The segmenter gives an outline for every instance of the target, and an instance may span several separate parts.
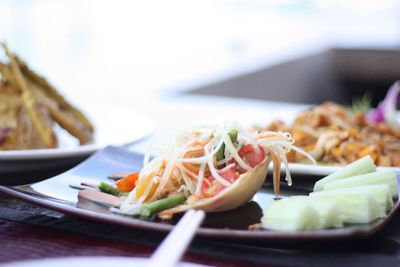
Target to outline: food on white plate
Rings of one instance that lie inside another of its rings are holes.
[[[126,196],[121,196],[124,200],[122,204],[112,210],[119,213],[130,215],[140,215],[146,217],[156,214],[163,219],[169,219],[176,213],[184,212],[189,209],[199,209],[209,212],[218,212],[234,209],[248,202],[262,186],[266,178],[269,164],[273,163],[273,181],[275,193],[278,197],[282,162],[286,176],[286,180],[290,186],[292,182],[285,154],[292,149],[299,150],[292,145],[293,140],[289,134],[285,133],[267,131],[261,132],[249,132],[236,122],[226,122],[222,124],[185,129],[172,136],[169,142],[162,141],[160,145],[155,144],[145,156],[144,165],[140,173],[133,173],[115,183],[115,187],[110,189],[103,185],[100,189],[104,192],[118,195],[117,191],[130,193]]]
[[[21,59],[11,52],[5,44],[2,44],[9,61],[7,64],[0,61],[0,150],[36,149],[43,148],[54,148],[58,146],[58,139],[54,129],[55,122],[80,141],[80,144],[87,144],[92,142],[94,129],[90,121],[77,109],[68,102],[42,77],[30,69]]]
[[[350,177],[363,174],[375,172],[376,171],[376,167],[372,159],[369,155],[367,155],[362,158],[357,160],[353,162],[333,173],[329,175],[324,178],[317,181],[314,186],[314,191],[318,191],[323,190],[324,185],[333,181]]]
[[[381,171],[364,174],[355,176],[348,178],[337,180],[323,184],[322,186],[322,190],[330,190],[362,186],[373,185],[386,184],[390,189],[392,198],[398,197],[398,183],[397,172],[393,170],[381,170]]]
[[[400,81],[397,81],[389,90],[386,97],[379,105],[376,109],[372,109],[366,97],[353,104],[353,108],[348,108],[342,105],[328,102],[313,107],[298,114],[293,123],[287,124],[279,120],[273,122],[265,128],[266,130],[277,131],[283,131],[291,133],[295,141],[294,145],[309,153],[321,164],[338,165],[345,165],[366,155],[370,155],[377,166],[390,166],[395,167],[400,166],[400,128],[396,108],[398,96],[400,92]],[[289,162],[296,162],[303,163],[305,158],[294,150],[287,154]]]

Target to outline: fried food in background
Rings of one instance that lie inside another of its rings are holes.
[[[331,102],[327,102],[300,113],[298,115],[292,125],[287,125],[281,121],[274,121],[266,128],[269,130],[290,132],[295,141],[294,145],[310,153],[319,163],[345,165],[368,154],[370,155],[378,166],[400,166],[400,132],[392,128],[384,122],[376,123],[367,123],[363,112],[352,113],[345,107]],[[304,157],[292,150],[287,156],[289,161],[294,162],[301,162],[306,161]]]
[[[79,140],[81,145],[91,143],[93,139],[94,128],[90,121],[78,110],[69,103],[43,78],[30,69],[24,62],[11,52],[5,44],[2,45],[9,60],[8,64],[0,62],[0,150],[34,149],[43,148],[54,148],[58,146],[57,136],[54,130],[54,123],[58,124]]]

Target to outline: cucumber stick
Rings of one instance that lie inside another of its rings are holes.
[[[263,228],[275,230],[288,231],[316,230],[343,226],[343,223],[351,224],[370,223],[378,218],[382,218],[386,216],[386,210],[393,206],[393,202],[388,184],[361,186],[357,187],[316,192],[311,193],[310,196],[295,196],[282,200],[272,202],[264,211],[264,215],[261,220]]]
[[[264,215],[261,220],[262,226],[264,228],[276,230],[290,231],[313,230],[340,227],[344,224],[350,224],[369,223],[379,218],[386,217],[386,211],[393,207],[393,197],[398,197],[398,183],[397,172],[390,170],[376,171],[376,167],[370,156],[366,156],[350,164],[338,171],[318,181],[314,187],[314,192],[307,196],[293,196],[289,198],[271,203],[264,211]]]
[[[321,229],[321,225],[318,214],[306,201],[297,201],[294,199],[284,199],[280,200],[274,201],[267,206],[263,212],[263,216],[261,220],[262,227],[267,229],[285,231],[295,231],[314,230]]]
[[[369,155],[355,161],[344,167],[338,171],[335,172],[316,182],[314,187],[314,191],[319,191],[323,190],[323,185],[330,182],[341,179],[376,171],[376,167],[371,157]]]
[[[340,210],[344,223],[369,223],[378,218],[386,217],[387,201],[387,197],[391,194],[387,185],[375,185],[373,186],[369,186],[346,189],[332,190],[328,191],[316,192],[310,194],[310,197],[317,201],[320,199],[325,198],[336,201]]]
[[[389,186],[385,184],[381,184],[377,185],[359,186],[356,187],[339,189],[331,190],[327,190],[318,192],[314,192],[310,194],[310,196],[327,195],[333,195],[337,194],[351,192],[349,193],[358,192],[362,192],[370,194],[379,204],[385,211],[393,207],[393,200],[391,196],[391,192]]]
[[[289,200],[296,201],[303,201],[310,205],[318,214],[321,226],[321,228],[333,228],[342,227],[343,225],[342,217],[340,213],[340,210],[336,201],[326,198],[321,198],[316,201],[312,198],[308,196],[292,196]]]
[[[331,190],[338,189],[355,187],[360,186],[386,184],[390,187],[392,197],[398,197],[398,184],[397,175],[396,171],[392,170],[384,170],[375,172],[364,174],[348,178],[333,181],[322,185],[322,190]]]

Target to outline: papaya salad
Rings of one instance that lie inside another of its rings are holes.
[[[286,155],[291,149],[303,154],[315,163],[314,159],[309,155],[293,145],[294,141],[288,132],[256,131],[250,132],[236,122],[227,122],[222,124],[182,130],[173,136],[170,144],[153,145],[144,158],[144,165],[140,172],[127,175],[113,185],[102,183],[99,187],[101,191],[118,195],[120,200],[111,211],[127,215],[139,215],[143,217],[149,217],[155,214],[162,219],[169,219],[175,214],[191,209],[201,209],[207,212],[216,212],[234,209],[248,202],[261,187],[265,181],[270,163],[272,163],[274,192],[278,197],[281,172],[281,166],[283,166],[287,182],[290,186],[292,182],[289,170]]]

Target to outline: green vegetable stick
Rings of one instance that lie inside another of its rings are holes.
[[[367,186],[344,189],[333,190],[311,193],[310,197],[315,199],[316,201],[320,198],[327,198],[337,201],[344,223],[368,223],[378,218],[386,217],[386,211],[389,205],[391,204],[386,202],[391,200],[390,191],[387,185],[373,185],[371,186]]]
[[[217,152],[216,154],[216,158],[217,162],[223,160],[224,158],[224,156],[225,144],[223,143],[220,148]]]
[[[383,170],[379,171],[360,175],[347,178],[334,181],[324,184],[322,187],[323,190],[331,190],[338,189],[355,187],[360,186],[386,184],[390,187],[392,197],[398,197],[398,186],[397,175],[396,171],[392,170]]]
[[[217,151],[216,156],[216,160],[219,161],[223,160],[224,158],[225,148],[225,144],[222,144],[219,150]],[[232,143],[236,142],[237,141],[238,131],[236,129],[232,129],[228,134]]]
[[[272,201],[263,211],[263,216],[261,219],[261,224],[263,228],[268,229],[280,231],[297,231],[316,230],[321,229],[320,219],[318,214],[316,210],[312,208],[308,201],[297,201],[297,199],[281,199],[283,200]]]
[[[103,182],[102,182],[98,185],[98,189],[102,192],[113,195],[118,196],[120,196],[120,191],[118,189],[111,185],[107,183]]]
[[[237,141],[238,131],[236,129],[232,129],[228,134],[232,143],[236,142]]]
[[[371,157],[369,155],[362,158],[351,163],[337,171],[316,182],[314,187],[314,191],[319,191],[323,190],[323,185],[332,181],[350,177],[376,171],[376,167]]]
[[[185,201],[185,197],[181,195],[171,195],[169,197],[152,202],[148,204],[143,205],[140,210],[140,215],[143,217],[149,217],[156,213],[160,212],[160,211],[175,207],[181,204]]]
[[[308,204],[318,213],[320,221],[321,227],[322,228],[342,227],[343,225],[342,219],[340,215],[340,210],[338,204],[333,200],[326,198],[319,198],[317,201],[309,196],[292,196],[288,199],[299,202],[303,201]]]
[[[356,192],[363,193],[367,193],[374,197],[380,205],[385,211],[391,208],[394,204],[391,195],[390,187],[386,184],[380,184],[378,185],[356,186],[357,187],[344,188],[332,190],[325,190],[323,191],[310,193],[310,196],[333,196],[341,194],[358,193]]]

